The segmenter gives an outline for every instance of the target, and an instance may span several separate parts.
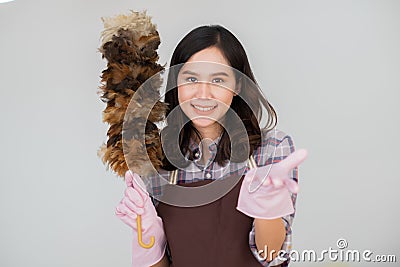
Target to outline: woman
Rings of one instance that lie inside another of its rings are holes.
[[[294,208],[297,189],[297,166],[306,158],[306,151],[295,151],[291,137],[275,129],[277,120],[276,113],[257,86],[244,49],[235,36],[222,26],[199,26],[184,37],[174,51],[171,61],[167,88],[173,88],[166,93],[165,101],[170,106],[167,115],[167,126],[162,130],[163,146],[166,155],[163,165],[164,172],[162,176],[168,176],[170,184],[178,184],[180,189],[197,188],[212,184],[225,189],[218,197],[202,199],[202,203],[193,204],[194,194],[183,198],[189,205],[176,205],[175,200],[183,197],[169,185],[161,190],[159,180],[153,179],[149,190],[153,198],[144,190],[138,175],[129,171],[126,175],[127,190],[116,210],[117,215],[134,230],[133,253],[133,266],[171,266],[175,267],[198,266],[287,266],[291,243],[291,225],[295,212]],[[139,233],[145,241],[155,236],[155,244],[150,248],[144,248],[136,242]],[[261,129],[259,125],[263,109],[267,112],[267,125]],[[142,215],[142,229],[138,232],[136,221],[137,215]],[[239,164],[250,158],[256,166]],[[272,156],[268,153],[272,147],[274,152]]]

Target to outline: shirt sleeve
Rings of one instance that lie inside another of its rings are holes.
[[[279,162],[295,151],[294,143],[291,137],[278,130],[274,136],[266,137],[262,140],[262,144],[253,155],[258,166],[263,166]],[[288,266],[290,259],[289,255],[292,248],[292,225],[296,210],[295,206],[296,202],[297,194],[291,194],[293,205],[295,211],[292,214],[282,217],[286,232],[286,236],[279,253],[272,261],[268,262],[265,258],[261,257],[256,246],[255,237],[255,232],[254,219],[252,228],[249,234],[249,245],[252,252],[255,257],[260,263],[263,266],[275,266],[283,263],[283,266]],[[291,173],[290,178],[298,182],[298,169],[296,166]],[[275,150],[275,153],[270,152]]]

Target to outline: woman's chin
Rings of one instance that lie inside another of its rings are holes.
[[[204,128],[211,127],[214,123],[215,125],[216,121],[212,119],[202,118],[197,118],[192,120],[193,125],[197,128]]]

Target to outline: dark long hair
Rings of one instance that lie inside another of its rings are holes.
[[[228,131],[234,133],[229,136],[226,129],[224,128],[217,147],[217,153],[214,159],[220,166],[225,166],[229,159],[234,162],[242,162],[248,158],[261,143],[261,130],[259,124],[261,121],[264,107],[268,115],[267,121],[264,127],[267,132],[276,126],[277,120],[277,116],[275,111],[271,105],[266,99],[258,86],[251,69],[245,50],[237,38],[227,29],[219,25],[209,25],[196,28],[189,32],[178,44],[171,58],[170,67],[181,64],[181,66],[169,72],[167,84],[167,88],[173,88],[166,93],[164,101],[168,104],[169,108],[166,114],[167,118],[167,125],[161,132],[162,140],[171,140],[176,139],[176,129],[181,129],[178,140],[179,146],[173,145],[173,142],[163,142],[163,148],[168,150],[168,156],[163,159],[163,168],[166,170],[173,170],[179,167],[183,168],[189,165],[190,161],[184,160],[184,156],[189,152],[189,159],[193,161],[193,152],[189,147],[189,140],[196,136],[201,140],[201,134],[193,125],[180,108],[178,98],[178,91],[176,85],[177,73],[184,63],[186,63],[192,55],[202,50],[210,47],[214,47],[218,48],[229,62],[230,66],[248,77],[249,81],[245,79],[241,81],[241,89],[239,94],[234,96],[230,107],[239,117],[247,132],[244,139],[243,134],[237,133],[237,129],[231,129]],[[244,154],[236,155],[234,159],[231,153],[231,143],[235,150],[246,144],[250,145]],[[174,116],[168,116],[173,109],[177,108],[178,112],[174,111]],[[188,121],[185,125],[184,121]],[[229,124],[224,126],[229,127]]]

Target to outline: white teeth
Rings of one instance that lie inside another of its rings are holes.
[[[206,108],[194,105],[192,106],[201,111],[208,111],[213,109],[217,106],[212,107],[208,107]]]

